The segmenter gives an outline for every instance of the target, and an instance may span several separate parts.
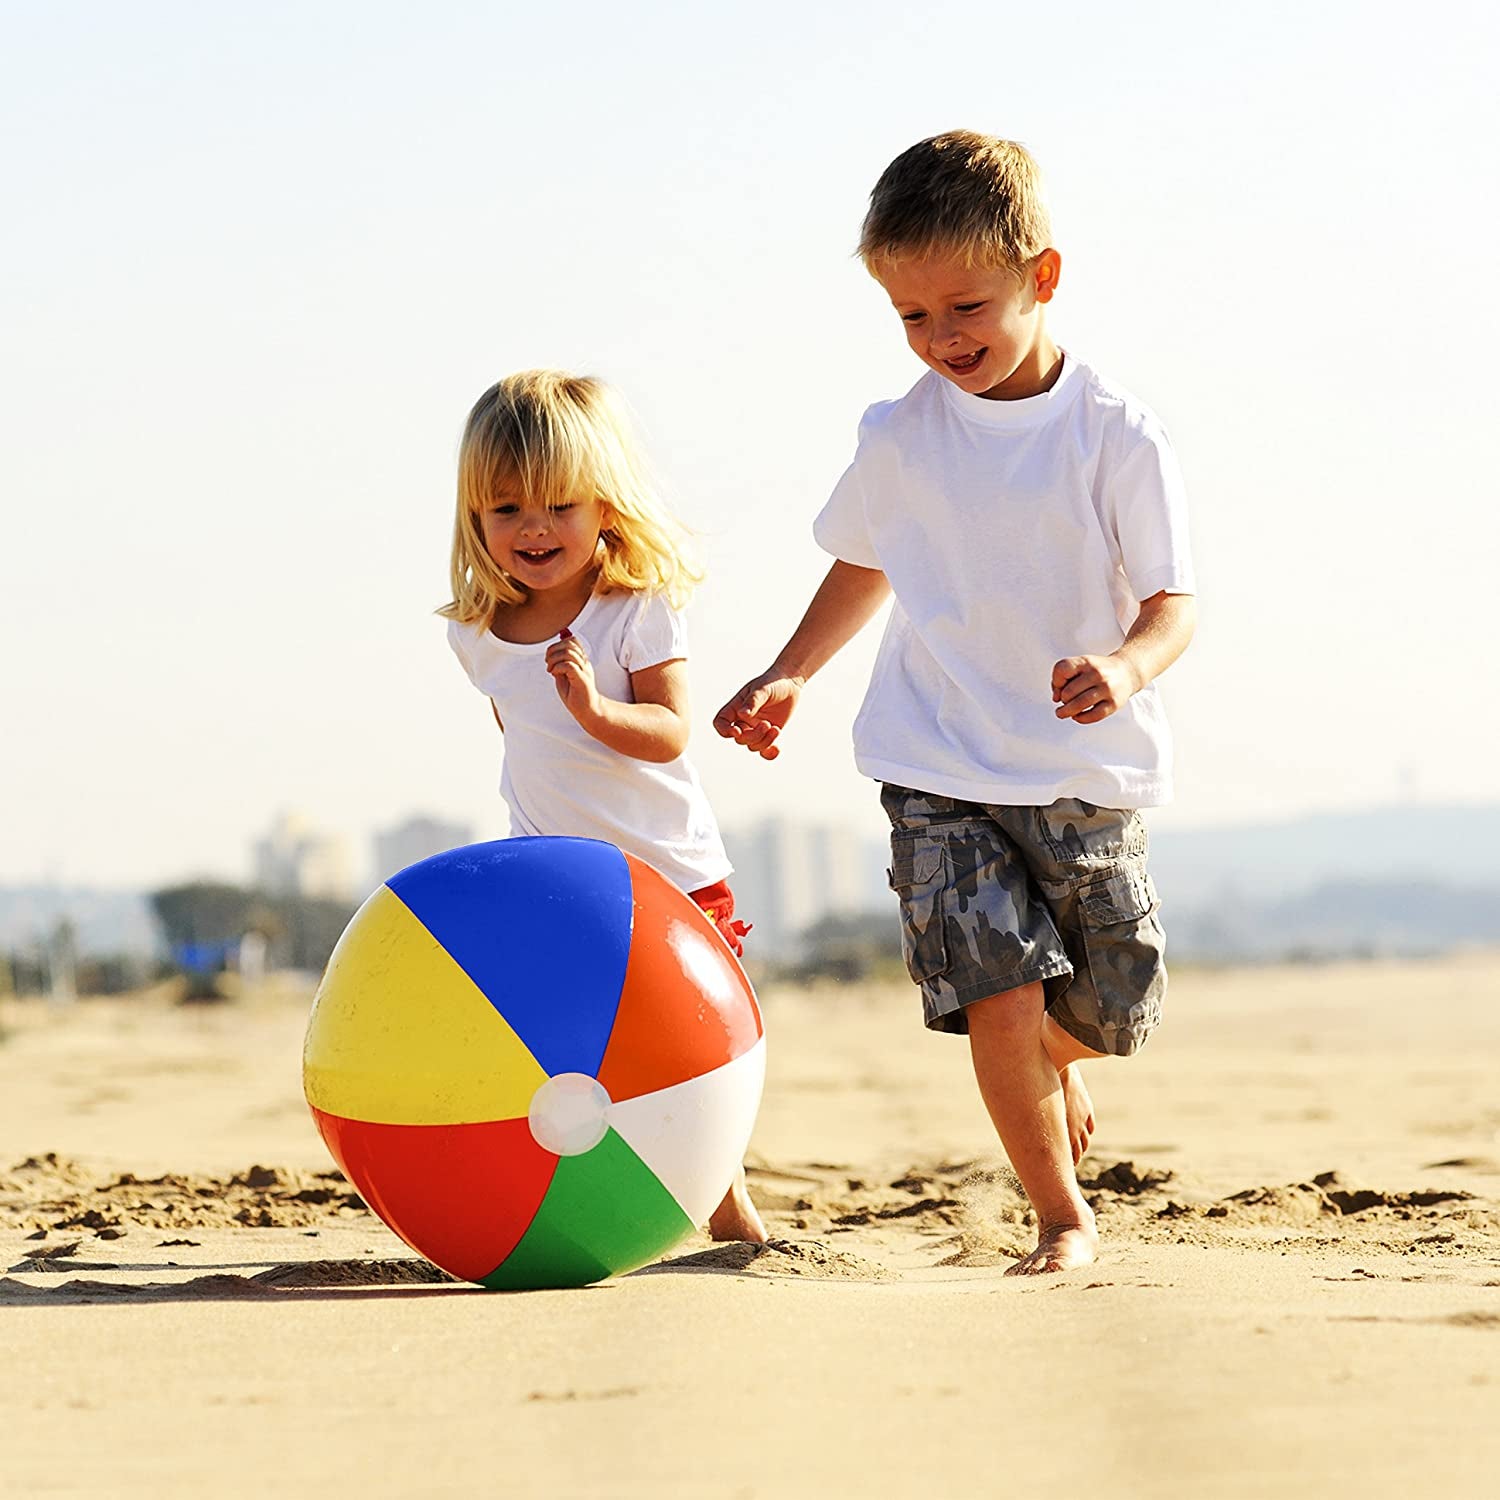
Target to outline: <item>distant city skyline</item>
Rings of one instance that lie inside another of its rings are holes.
[[[1153,835],[1152,867],[1178,955],[1261,959],[1293,949],[1308,953],[1441,951],[1456,944],[1500,941],[1500,805],[1499,801],[1482,807],[1389,805],[1359,813],[1331,813],[1299,818],[1273,827],[1164,831]],[[884,885],[885,841],[867,839],[846,827],[770,819],[753,828],[729,832],[741,917],[754,923],[753,952],[762,961],[798,956],[798,934],[826,915],[873,911],[895,926],[896,902]],[[64,921],[74,929],[79,953],[150,953],[157,940],[145,890],[19,887],[0,882],[0,948],[40,964]],[[386,830],[385,857],[397,847],[420,858],[440,850],[443,832],[458,832],[415,814]],[[320,832],[293,814],[273,826],[316,848]],[[377,881],[345,898],[360,901]]]

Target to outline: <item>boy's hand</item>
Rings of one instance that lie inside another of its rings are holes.
[[[570,713],[583,725],[598,717],[599,696],[591,662],[581,641],[565,627],[558,639],[549,645],[545,659],[547,670],[553,677],[560,698]]]
[[[1052,669],[1052,700],[1059,704],[1055,715],[1060,719],[1072,719],[1084,724],[1097,723],[1118,711],[1144,684],[1138,670],[1124,658],[1112,655],[1070,657],[1057,662]]]
[[[786,724],[800,697],[803,681],[772,669],[747,683],[718,713],[712,723],[720,737],[730,738],[768,760],[774,760],[780,753],[775,741]]]

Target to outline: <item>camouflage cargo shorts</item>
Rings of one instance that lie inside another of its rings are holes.
[[[885,784],[881,802],[892,824],[890,884],[900,897],[903,949],[909,972],[922,989],[925,1024],[935,1030],[966,1033],[965,1005],[1035,981],[1043,982],[1048,1011],[1066,1031],[1097,1052],[1127,1056],[1137,1050],[1157,1024],[1166,987],[1165,944],[1155,889],[1146,869],[1147,833],[1139,814],[1070,799],[1040,807],[985,805]]]

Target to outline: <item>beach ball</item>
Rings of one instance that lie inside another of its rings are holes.
[[[336,1161],[372,1210],[411,1247],[452,1275],[494,1288],[577,1286],[634,1269],[665,1253],[712,1214],[743,1158],[760,1099],[764,1070],[763,1020],[744,972],[701,909],[657,872],[608,843],[572,838],[518,838],[459,848],[413,865],[388,880],[360,908],[336,945],[314,1001],[304,1049],[304,1090],[318,1128]]]

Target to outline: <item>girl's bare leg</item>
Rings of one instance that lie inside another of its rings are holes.
[[[716,1241],[746,1241],[754,1243],[765,1243],[767,1236],[762,1220],[749,1195],[744,1172],[742,1167],[737,1169],[734,1181],[710,1219],[709,1224],[711,1238]]]

